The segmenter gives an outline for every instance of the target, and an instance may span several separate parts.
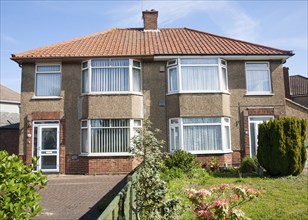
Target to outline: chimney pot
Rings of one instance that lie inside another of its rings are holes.
[[[158,15],[158,11],[154,10],[156,9],[151,9],[151,11],[145,10],[147,11],[143,11],[144,30],[156,30],[158,29],[157,22]]]

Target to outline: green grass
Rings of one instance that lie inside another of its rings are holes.
[[[184,191],[189,188],[196,188],[194,189],[207,188],[214,184],[225,183],[249,186],[256,189],[264,190],[263,196],[245,204],[241,207],[245,214],[252,219],[308,219],[308,176],[301,175],[297,177],[291,177],[277,178],[250,176],[239,178],[238,175],[233,173],[220,175],[210,175],[205,172],[198,172],[190,178],[186,177],[171,179],[168,184],[169,188],[169,197],[180,197],[184,205],[185,212],[182,217],[182,219],[193,219],[192,214],[192,209],[189,208],[189,202]]]

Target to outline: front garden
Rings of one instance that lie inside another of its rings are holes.
[[[205,219],[209,220],[242,219],[308,219],[308,176],[301,174],[307,157],[304,142],[307,123],[293,118],[271,121],[263,126],[263,143],[259,141],[258,158],[244,158],[240,168],[232,168],[218,169],[214,160],[211,166],[212,170],[203,169],[194,155],[180,150],[170,155],[161,153],[160,149],[162,144],[155,136],[155,132],[150,131],[150,123],[146,122],[139,135],[134,138],[134,154],[143,161],[136,175],[136,181],[132,184],[136,192],[135,205],[133,209],[138,219]],[[270,163],[271,153],[281,160],[279,164],[276,160]],[[275,136],[274,140],[268,141],[270,133]],[[277,153],[282,154],[277,157]]]

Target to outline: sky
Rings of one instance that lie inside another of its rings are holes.
[[[0,46],[1,54],[1,66],[0,83],[20,93],[21,81],[21,69],[18,64],[10,60],[11,54],[17,53],[82,36],[113,28],[138,27],[143,27],[142,14],[143,10],[155,9],[159,11],[158,18],[158,26],[162,28],[167,27],[187,27],[215,34],[282,49],[291,50],[296,54],[283,65],[288,66],[290,75],[302,75],[308,77],[308,11],[308,0],[281,0],[271,1],[261,0],[253,1],[249,0],[245,1],[223,1],[219,0],[187,1],[140,0],[136,1],[129,0],[123,1],[64,1],[56,0],[50,1],[0,0],[1,38]]]

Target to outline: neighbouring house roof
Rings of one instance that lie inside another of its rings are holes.
[[[289,76],[290,91],[290,95],[308,95],[308,78],[305,77],[300,75]]]
[[[0,113],[0,127],[9,125],[19,123],[19,121],[20,115],[17,113],[1,112]]]
[[[0,99],[1,101],[5,101],[20,102],[20,94],[8,88],[1,84],[0,85]]]
[[[12,54],[12,59],[19,62],[36,58],[65,58],[96,57],[139,56],[181,55],[275,55],[293,56],[293,51],[282,50],[256,44],[243,41],[220,36],[188,28],[161,28],[156,31],[145,31],[141,28],[117,28],[93,34],[54,44],[20,53]]]
[[[1,124],[0,129],[0,130],[3,129],[14,129],[18,130],[19,128],[20,123],[19,125],[19,123],[15,123],[13,124],[4,125],[2,126]]]

